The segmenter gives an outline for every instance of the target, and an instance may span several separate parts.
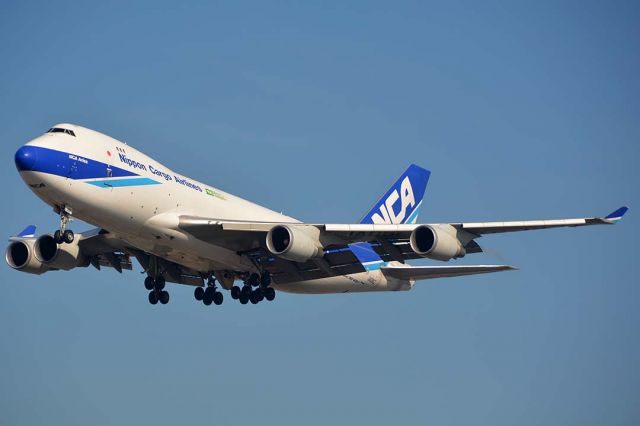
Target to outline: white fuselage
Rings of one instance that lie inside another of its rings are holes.
[[[58,133],[47,133],[30,141],[25,145],[45,149],[38,151],[35,170],[21,171],[21,176],[37,196],[51,206],[64,206],[71,211],[72,216],[104,229],[136,248],[198,271],[232,270],[237,271],[253,271],[257,268],[249,258],[226,248],[203,242],[178,228],[178,217],[183,215],[231,221],[299,222],[293,218],[263,207],[177,173],[127,144],[98,132],[78,126],[65,124],[61,126],[73,129],[75,136]],[[273,286],[281,290],[304,293],[328,293],[358,291],[376,291],[408,289],[412,283],[388,278],[379,270],[349,275]],[[91,169],[94,173],[90,175],[83,175],[85,169]],[[100,168],[104,168],[104,176],[100,178]],[[48,155],[49,150],[55,151],[55,155]]]

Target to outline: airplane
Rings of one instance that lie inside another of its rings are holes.
[[[15,154],[15,163],[22,179],[34,193],[60,216],[60,226],[54,233],[38,236],[32,224],[11,239],[4,256],[8,265],[19,271],[34,274],[92,266],[96,268],[109,267],[121,272],[132,269],[132,258],[137,259],[146,275],[144,282],[150,304],[167,304],[170,298],[166,282],[193,286],[195,299],[207,305],[221,305],[224,299],[221,289],[230,291],[231,298],[243,304],[274,300],[277,291],[308,294],[344,293],[411,290],[418,280],[490,273],[516,269],[508,265],[459,265],[411,266],[406,261],[426,258],[444,262],[483,251],[476,239],[488,234],[552,228],[615,224],[628,211],[623,206],[606,216],[573,219],[462,223],[416,223],[431,172],[414,164],[409,166],[359,223],[336,224],[306,223],[235,196],[220,189],[179,174],[129,145],[99,132],[77,125],[61,123],[20,147]],[[68,227],[71,219],[79,219],[98,228],[76,234]]]

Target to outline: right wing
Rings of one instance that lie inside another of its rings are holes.
[[[434,224],[320,224],[235,221],[189,216],[179,216],[178,228],[205,242],[230,249],[251,258],[255,263],[263,266],[282,282],[307,280],[360,272],[367,270],[367,263],[361,261],[362,256],[354,256],[352,243],[370,243],[370,248],[365,249],[375,251],[376,258],[384,262],[395,261],[403,263],[407,260],[421,258],[410,246],[410,238],[414,230],[421,226],[444,227],[458,238],[467,253],[477,253],[483,250],[474,240],[485,234],[562,227],[573,227],[593,225],[610,225],[619,220],[627,211],[625,206],[604,217],[550,220]],[[279,225],[291,227],[302,227],[318,236],[324,255],[302,262],[296,262],[271,254],[266,246],[266,236],[271,229]],[[438,270],[429,271],[425,270],[421,273],[434,275]],[[469,273],[468,269],[460,269],[456,273]]]

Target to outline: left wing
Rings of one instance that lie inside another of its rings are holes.
[[[99,228],[78,234],[79,239],[78,244],[83,254],[88,258],[91,265],[98,269],[102,267],[112,267],[120,273],[124,270],[132,270],[131,256],[133,255],[147,272],[151,269],[155,260],[158,269],[167,282],[199,286],[203,285],[203,279],[200,273],[188,268],[160,258],[156,258],[134,247],[107,231]]]

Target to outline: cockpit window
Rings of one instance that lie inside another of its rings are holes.
[[[74,137],[76,136],[74,132],[74,131],[68,129],[60,128],[51,128],[46,132],[49,133],[64,133],[70,135]]]

